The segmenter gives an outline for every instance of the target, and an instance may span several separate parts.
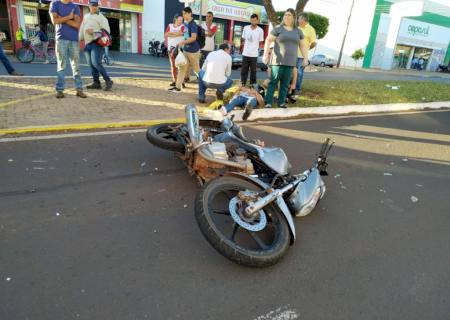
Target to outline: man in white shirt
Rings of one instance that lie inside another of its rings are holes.
[[[206,59],[199,74],[199,87],[198,96],[200,104],[205,102],[205,93],[207,88],[212,88],[216,89],[216,95],[218,100],[223,100],[223,93],[232,86],[233,82],[230,76],[231,76],[232,59],[230,53],[231,49],[229,44],[221,44],[218,51],[211,52]]]
[[[250,20],[252,25],[245,26],[243,30],[242,36],[243,50],[242,54],[243,56],[242,60],[241,81],[242,85],[245,86],[247,82],[248,74],[250,68],[250,85],[256,84],[256,78],[257,58],[259,54],[259,48],[261,43],[264,42],[264,33],[263,29],[258,26],[259,18],[257,14],[252,14]]]
[[[206,20],[203,24],[202,22],[202,27],[205,33],[205,44],[203,48],[201,48],[200,68],[201,67],[202,67],[205,60],[209,53],[215,50],[215,35],[217,31],[217,26],[213,23],[213,19],[214,17],[212,12],[208,12],[207,11]]]

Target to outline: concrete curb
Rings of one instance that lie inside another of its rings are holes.
[[[338,106],[322,107],[300,108],[288,108],[284,109],[280,108],[262,109],[255,109],[247,121],[268,120],[294,118],[305,116],[330,116],[356,114],[375,113],[381,113],[407,111],[412,111],[425,110],[429,109],[433,110],[450,108],[450,101],[445,101],[441,102],[419,103],[380,104],[382,105],[358,105]],[[242,120],[243,111],[233,111],[235,114],[235,120],[240,121]]]

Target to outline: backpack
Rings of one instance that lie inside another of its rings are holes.
[[[101,29],[101,31],[99,32],[95,32],[94,35],[95,37],[94,42],[98,45],[102,47],[106,47],[111,45],[112,43],[112,39],[110,35],[105,29]]]
[[[201,25],[197,25],[198,32],[197,33],[197,41],[199,44],[200,48],[203,48],[205,45],[206,37],[205,32],[202,26]]]

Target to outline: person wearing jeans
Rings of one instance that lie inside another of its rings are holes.
[[[199,85],[198,98],[200,103],[205,103],[205,93],[207,88],[212,88],[216,90],[217,99],[222,100],[223,98],[223,93],[232,86],[233,80],[230,78],[231,74],[232,59],[230,53],[230,46],[227,44],[221,44],[219,50],[211,52],[206,59],[202,68],[199,74]]]
[[[223,115],[226,115],[237,107],[243,107],[244,109],[243,120],[246,121],[250,115],[253,109],[257,107],[258,105],[263,106],[264,104],[264,100],[260,93],[254,88],[248,89],[242,86],[234,95],[227,105],[223,106],[219,108]]]
[[[0,39],[0,60],[3,64],[8,74],[18,76],[23,76],[23,74],[19,73],[14,69],[9,60],[6,56],[3,49],[1,42],[2,39]],[[1,31],[0,33],[1,35]]]
[[[272,43],[275,43],[273,51],[273,55],[271,63],[271,73],[269,85],[265,97],[266,107],[272,107],[274,92],[279,83],[278,106],[282,108],[286,108],[286,97],[288,92],[289,84],[291,81],[293,69],[296,65],[297,61],[297,52],[299,47],[304,57],[303,66],[308,64],[307,51],[306,45],[303,39],[304,37],[302,31],[296,27],[295,11],[289,8],[284,14],[282,24],[272,30],[266,41],[263,62],[269,63],[269,50]]]
[[[83,93],[83,89],[79,66],[79,55],[80,51],[78,34],[78,30],[80,26],[80,11],[79,6],[74,4],[71,0],[61,0],[52,2],[49,10],[52,22],[55,26],[56,49],[57,65],[57,69],[56,98],[64,98],[65,81],[64,80],[66,66],[68,62],[70,62],[77,92],[76,95],[81,98],[86,98],[87,96]]]
[[[86,60],[91,69],[91,73],[93,78],[93,83],[87,86],[88,89],[101,89],[102,87],[100,81],[100,75],[102,76],[105,82],[105,91],[110,91],[112,88],[113,82],[106,71],[102,63],[102,58],[104,51],[103,47],[97,44],[97,39],[103,29],[109,33],[110,29],[108,21],[99,11],[98,4],[98,0],[90,0],[89,5],[90,13],[85,16],[80,28],[80,39],[85,41],[87,44],[84,49]]]

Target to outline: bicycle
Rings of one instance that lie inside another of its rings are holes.
[[[36,57],[43,59],[45,59],[45,55],[43,49],[38,47],[41,42],[37,39],[33,39],[29,40],[25,40],[23,43],[24,46],[18,50],[16,56],[19,61],[23,63],[30,63],[34,61]],[[52,64],[56,63],[56,55],[54,47],[48,47],[47,50],[47,60]]]

